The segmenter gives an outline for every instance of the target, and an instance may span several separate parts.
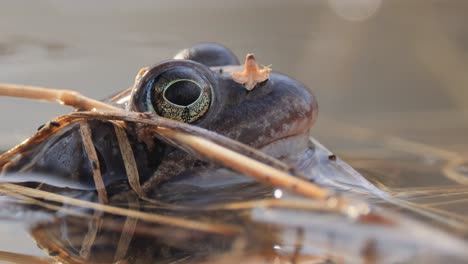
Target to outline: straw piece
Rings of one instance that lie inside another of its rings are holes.
[[[310,182],[300,179],[250,158],[211,142],[203,138],[183,133],[161,128],[155,129],[158,133],[171,139],[188,145],[193,149],[207,157],[215,160],[225,166],[237,171],[255,178],[260,181],[281,188],[312,198],[323,200],[327,199],[329,195],[328,191]]]
[[[84,148],[90,162],[93,173],[93,177],[100,202],[107,204],[108,202],[108,198],[107,193],[105,187],[104,181],[103,181],[100,169],[100,165],[94,145],[92,138],[91,130],[88,123],[84,122],[80,124],[80,132],[82,137],[83,143]]]
[[[132,148],[128,140],[126,133],[124,129],[114,122],[114,129],[118,143],[125,168],[128,180],[131,187],[140,197],[144,197],[145,195],[141,187],[139,179],[139,174],[136,163]]]
[[[149,213],[102,204],[78,199],[57,194],[35,189],[14,184],[8,183],[0,183],[0,193],[9,194],[7,193],[14,192],[30,197],[39,198],[46,200],[97,210],[107,213],[118,215],[131,217],[142,220],[155,223],[208,233],[223,235],[232,235],[237,234],[241,231],[235,227],[227,225],[206,223],[176,217],[160,215],[153,213]]]
[[[52,264],[57,262],[51,258],[41,257],[17,253],[10,252],[0,251],[0,262],[1,262],[5,261],[6,263],[27,264],[33,263],[38,264]]]
[[[122,109],[103,102],[86,97],[77,92],[70,90],[64,90],[33,86],[9,84],[7,83],[0,83],[0,96],[7,96],[24,98],[54,102],[74,107],[75,109],[88,110],[93,110],[97,109],[106,110],[122,111]]]

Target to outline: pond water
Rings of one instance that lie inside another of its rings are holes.
[[[312,132],[313,136],[356,169],[377,186],[438,216],[453,224],[448,230],[463,238],[468,237],[467,190],[468,118],[468,25],[466,16],[468,5],[465,1],[442,1],[432,0],[402,1],[362,0],[351,3],[343,0],[313,1],[239,1],[223,2],[211,0],[185,2],[181,1],[81,1],[77,4],[54,0],[30,1],[0,1],[0,82],[5,82],[73,89],[93,98],[104,98],[131,85],[139,69],[170,58],[179,50],[204,41],[218,42],[230,48],[241,58],[248,52],[254,52],[260,63],[299,79],[316,94],[320,108],[319,119]],[[68,113],[71,109],[57,105],[0,97],[0,149],[8,149],[33,134],[38,126],[59,115]],[[15,225],[8,221],[8,225],[0,225],[0,251],[45,256],[25,233],[12,233]]]

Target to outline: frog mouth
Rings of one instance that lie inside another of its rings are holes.
[[[292,135],[280,138],[273,141],[259,148],[259,150],[266,154],[279,159],[291,159],[295,156],[299,155],[309,148],[309,132],[304,132],[304,133]]]

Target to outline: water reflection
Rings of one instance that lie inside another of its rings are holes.
[[[125,263],[236,263],[241,260],[253,263],[263,262],[296,263],[348,263],[439,263],[442,259],[453,258],[454,263],[462,263],[466,253],[466,243],[456,238],[461,234],[454,222],[441,221],[427,205],[414,203],[415,196],[433,198],[431,189],[386,189],[387,183],[379,183],[372,173],[366,178],[377,184],[378,190],[339,159],[329,160],[330,153],[314,140],[315,148],[309,173],[320,184],[334,189],[347,197],[355,197],[356,201],[344,207],[335,199],[330,199],[327,203],[306,199],[250,181],[242,183],[234,182],[195,188],[184,188],[188,181],[165,185],[160,189],[159,204],[140,200],[133,191],[116,195],[109,206],[100,204],[94,191],[76,190],[43,184],[24,193],[25,188],[3,183],[1,191],[22,202],[21,210],[29,212],[30,216],[26,224],[39,247],[55,259],[68,263],[113,263],[121,261]],[[432,225],[452,231],[452,236],[433,227],[405,216],[433,221]],[[379,209],[383,207],[401,210],[402,215]],[[439,187],[438,193],[446,195],[450,189]],[[415,175],[425,176],[424,171]],[[367,204],[374,203],[377,207]]]

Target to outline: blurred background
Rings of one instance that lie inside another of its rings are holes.
[[[466,135],[468,96],[468,5],[465,1],[417,0],[410,1],[400,0],[387,1],[379,0],[305,0],[299,1],[261,0],[221,1],[213,0],[191,1],[97,1],[86,0],[79,3],[59,0],[16,1],[0,1],[0,81],[72,89],[77,90],[88,96],[102,98],[131,85],[135,74],[141,67],[155,64],[171,57],[179,50],[198,42],[207,41],[219,42],[230,48],[241,58],[248,52],[255,52],[260,63],[290,75],[305,83],[319,98],[320,116],[314,132],[319,139],[329,133],[328,121],[336,121],[357,127],[376,130],[383,133],[396,134],[434,144],[446,146],[458,151],[465,151],[465,142],[458,142],[462,134]],[[0,146],[10,146],[16,144],[35,131],[36,127],[58,115],[67,113],[71,109],[55,105],[0,97]],[[442,127],[446,135],[439,134]]]

